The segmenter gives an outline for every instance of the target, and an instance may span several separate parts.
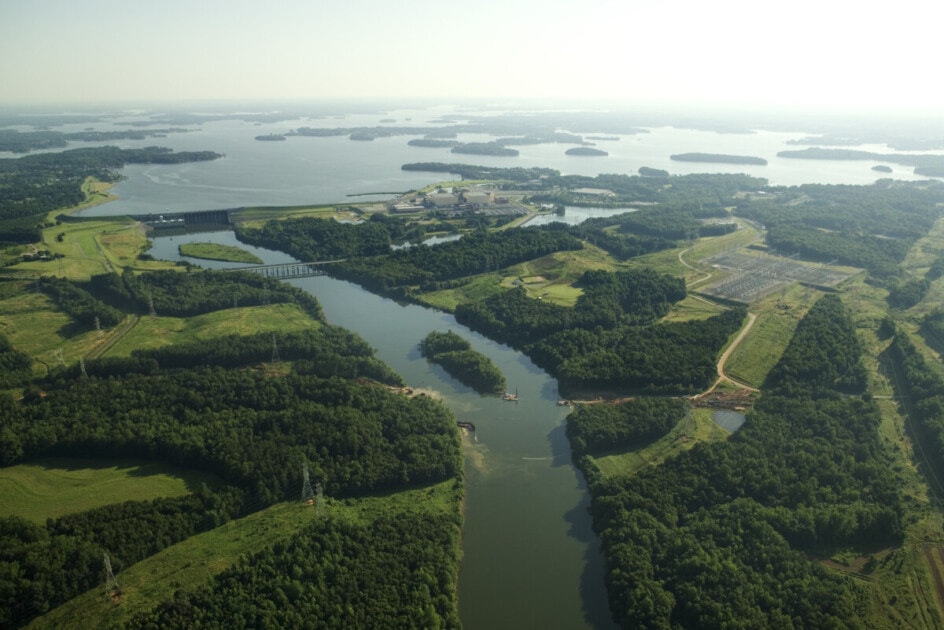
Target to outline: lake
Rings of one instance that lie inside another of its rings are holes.
[[[796,185],[804,183],[868,184],[883,176],[907,180],[919,179],[906,167],[890,163],[892,174],[872,172],[873,161],[826,161],[777,158],[776,152],[799,148],[787,142],[807,136],[804,132],[757,131],[745,135],[664,127],[650,128],[647,133],[618,135],[618,140],[597,143],[610,154],[605,157],[566,156],[567,144],[518,145],[519,157],[505,157],[452,154],[449,150],[407,146],[411,136],[382,137],[369,142],[353,141],[344,136],[326,137],[289,137],[285,142],[264,142],[253,140],[259,134],[284,133],[301,126],[346,127],[379,125],[380,116],[361,114],[345,117],[260,124],[236,120],[207,122],[186,133],[169,133],[166,137],[108,142],[123,148],[138,148],[157,144],[179,150],[211,150],[223,154],[225,158],[209,162],[168,165],[130,165],[121,170],[125,178],[111,190],[119,199],[84,211],[83,216],[130,215],[267,205],[325,204],[386,199],[393,193],[416,189],[451,177],[446,174],[401,171],[403,163],[433,161],[507,167],[551,167],[565,174],[593,176],[608,173],[635,174],[642,165],[666,170],[672,174],[709,173],[743,173],[766,178],[774,185]],[[769,160],[766,166],[693,163],[672,161],[669,155],[697,151],[756,156]],[[443,114],[443,109],[392,111],[389,116],[403,125],[427,125]],[[459,141],[488,141],[494,138],[483,134],[459,134]],[[72,143],[71,147],[100,145],[105,143]],[[862,147],[889,152],[885,147]],[[361,197],[368,193],[385,193]]]

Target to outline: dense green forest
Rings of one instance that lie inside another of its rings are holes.
[[[0,390],[7,389],[23,385],[31,378],[31,371],[32,359],[29,355],[14,348],[9,339],[5,334],[0,333]]]
[[[370,523],[352,523],[329,518],[319,520],[288,541],[274,545],[260,553],[242,559],[237,565],[214,578],[210,585],[191,593],[183,593],[151,612],[138,615],[128,624],[129,628],[241,627],[264,628],[461,628],[455,603],[460,529],[459,516],[409,515],[380,516]]]
[[[17,158],[0,159],[0,243],[33,243],[41,240],[40,229],[46,220],[46,215],[53,210],[75,206],[85,199],[80,185],[90,176],[109,183],[120,179],[119,170],[126,164],[142,163],[153,164],[169,164],[218,159],[221,155],[210,151],[190,152],[174,152],[168,148],[150,147],[139,149],[120,149],[116,147],[99,147],[68,150],[60,152],[40,153]]]
[[[669,432],[690,410],[690,404],[681,398],[637,398],[614,405],[596,404],[578,406],[567,418],[566,432],[576,459],[588,455],[598,455],[614,451],[623,451],[661,437]]]
[[[832,185],[806,185],[776,190],[776,194],[763,197],[746,197],[737,203],[736,214],[763,224],[767,230],[767,245],[787,255],[797,253],[804,257],[825,262],[832,261],[865,268],[876,278],[894,278],[899,272],[899,264],[915,241],[925,235],[941,214],[940,204],[944,201],[944,184],[937,182],[905,182],[881,180],[870,186]]]
[[[880,415],[875,403],[853,394],[862,392],[858,376],[859,349],[851,321],[837,295],[820,298],[801,323],[744,427],[725,442],[704,442],[655,468],[645,469],[630,477],[604,477],[588,468],[594,525],[603,540],[610,604],[614,617],[624,628],[787,627],[846,627],[860,625],[869,612],[865,591],[854,580],[826,570],[814,558],[838,548],[873,549],[902,542],[902,503],[889,458],[878,432]]]
[[[430,361],[440,365],[451,375],[462,383],[481,393],[499,393],[505,390],[506,382],[501,372],[487,356],[472,349],[471,345],[468,341],[452,331],[443,332],[431,331],[420,343],[421,354]]]
[[[233,336],[133,352],[130,357],[98,359],[52,370],[44,379],[26,384],[29,359],[5,344],[0,354],[6,386],[26,385],[22,400],[0,397],[0,466],[57,456],[154,460],[214,474],[221,482],[183,497],[118,504],[34,524],[16,517],[0,518],[0,627],[15,627],[102,582],[102,550],[108,550],[117,571],[178,542],[279,501],[299,499],[303,463],[331,497],[356,497],[457,479],[461,472],[459,438],[452,415],[436,400],[397,394],[403,380],[377,359],[359,336],[321,321],[317,327],[303,332]],[[371,613],[380,618],[403,619],[418,606],[429,616],[454,625],[458,524],[454,519],[411,526],[394,539],[381,522],[361,531],[333,523],[324,529],[320,544],[362,555],[364,559],[340,566],[324,558],[316,569],[336,576],[342,570],[359,583],[376,580],[355,595],[377,599]],[[250,274],[215,272],[166,272],[139,276],[107,274],[83,283],[44,279],[41,284],[75,320],[103,317],[116,306],[140,306],[144,294],[160,307],[190,314],[231,306],[231,295],[253,300],[266,290],[271,301],[297,300],[296,289]],[[287,591],[318,606],[326,621],[346,614],[349,593],[340,584],[301,593]],[[395,570],[408,572],[399,591],[387,592],[374,562],[390,565],[390,545],[413,550]],[[275,369],[262,369],[277,345],[282,363]],[[309,311],[320,318],[320,305],[306,294]],[[435,541],[451,543],[439,550],[426,549]],[[275,547],[262,554],[267,558],[284,550]],[[339,599],[329,605],[323,599],[326,593]]]
[[[657,324],[653,323],[668,312],[672,304],[685,297],[684,283],[680,279],[646,270],[629,270],[615,273],[587,271],[578,285],[584,290],[572,309],[529,298],[521,288],[494,295],[480,302],[460,304],[456,309],[456,320],[492,338],[520,349],[556,378],[562,391],[597,388],[613,391],[633,390],[654,393],[687,393],[705,387],[714,376],[717,353],[743,322],[744,310],[734,309],[706,320]]]

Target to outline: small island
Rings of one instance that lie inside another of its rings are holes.
[[[565,154],[573,156],[608,156],[608,152],[596,148],[581,146],[583,147],[574,147],[566,150]]]
[[[281,134],[264,134],[264,135],[255,136],[255,140],[260,141],[285,141],[286,137]]]
[[[482,394],[496,394],[505,390],[505,379],[501,372],[487,356],[473,350],[470,343],[459,335],[451,331],[445,333],[432,331],[420,343],[421,354],[428,360],[441,366],[452,376],[462,383]]]
[[[762,158],[751,156],[744,156],[721,154],[692,152],[692,153],[674,154],[670,156],[670,160],[679,161],[692,162],[715,163],[737,164],[746,165],[767,165],[767,160]]]
[[[892,168],[886,165],[874,165],[871,170],[878,172],[886,173],[890,173],[892,172]]]
[[[178,248],[180,255],[194,258],[232,262],[256,264],[263,264],[264,261],[253,254],[238,247],[206,242],[180,244]]]
[[[503,156],[513,157],[520,155],[518,150],[506,147],[501,144],[492,142],[486,143],[462,143],[455,146],[450,151],[454,153],[480,155]]]

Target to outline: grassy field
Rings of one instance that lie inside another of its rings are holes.
[[[100,341],[98,332],[75,324],[70,317],[55,308],[47,296],[37,292],[29,292],[29,285],[22,285],[21,292],[0,301],[0,330],[7,335],[16,348],[29,354],[34,358],[34,373],[38,376],[45,374],[47,368],[58,364],[60,353],[63,362],[67,364],[76,362],[90,352]]]
[[[717,315],[727,308],[695,295],[689,294],[686,298],[674,305],[668,315],[661,320],[665,322],[681,321],[702,320]]]
[[[319,323],[294,304],[277,304],[264,306],[241,307],[223,310],[188,318],[142,316],[136,325],[107,352],[104,356],[128,356],[134,349],[147,349],[235,334],[244,335],[269,332],[291,332],[318,327]]]
[[[797,325],[821,293],[795,284],[789,286],[785,291],[768,296],[762,300],[751,305],[750,310],[756,314],[757,318],[750,332],[733,351],[725,366],[725,371],[729,376],[754,387],[759,387],[769,371],[779,359],[790,340]]]
[[[294,304],[280,304],[227,309],[189,318],[143,316],[115,342],[112,338],[123,325],[101,332],[76,325],[67,315],[58,311],[45,294],[28,291],[29,285],[24,284],[22,290],[0,300],[0,331],[7,335],[16,348],[31,355],[35,359],[34,372],[39,377],[60,362],[71,364],[82,358],[97,355],[96,350],[104,344],[114,343],[102,356],[128,356],[134,349],[159,347],[175,343],[183,343],[234,334],[244,335],[259,332],[294,331],[317,327],[318,323]]]
[[[134,614],[151,609],[162,601],[172,601],[174,592],[179,589],[189,590],[199,586],[234,564],[241,556],[254,553],[297,533],[319,516],[316,508],[293,502],[279,504],[177,544],[116,574],[116,578],[122,590],[121,602],[117,605],[105,595],[104,588],[87,592],[34,621],[29,628],[74,628],[78,630],[116,627],[129,620]],[[455,508],[453,482],[444,482],[433,486],[380,496],[340,502],[328,499],[322,513],[355,522],[369,522],[381,515],[395,514],[452,512]]]
[[[203,243],[196,243],[180,244],[178,248],[180,255],[196,258],[243,263],[259,264],[263,264],[262,259],[247,251],[238,247],[213,243],[205,242]]]
[[[93,275],[115,271],[120,272],[123,268],[146,269],[171,268],[173,263],[161,261],[141,261],[136,257],[146,248],[147,240],[143,226],[129,219],[116,218],[65,223],[44,229],[42,248],[62,257],[56,260],[42,261],[27,261],[5,268],[5,272],[15,272],[19,275],[34,277],[42,275],[53,275],[75,279],[87,279]]]
[[[713,421],[709,409],[692,409],[690,413],[684,418],[665,436],[640,449],[592,458],[593,462],[604,475],[631,475],[644,468],[659,465],[668,458],[691,448],[697,443],[705,441],[714,441],[726,439],[730,434]]]
[[[72,458],[51,458],[0,469],[0,515],[16,515],[44,525],[47,519],[130,500],[149,500],[157,498],[185,495],[199,488],[202,482],[212,486],[217,482],[215,477],[158,463],[129,460],[92,460]]]

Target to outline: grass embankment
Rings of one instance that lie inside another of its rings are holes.
[[[295,535],[319,517],[319,509],[296,502],[282,503],[191,538],[171,547],[116,574],[122,593],[119,605],[106,596],[103,588],[87,592],[34,621],[32,628],[73,628],[78,629],[116,627],[126,622],[135,614],[152,609],[159,603],[173,600],[174,591],[197,588],[234,564],[241,556],[255,553],[279,541]],[[454,482],[448,481],[436,485],[382,496],[347,500],[341,502],[328,499],[320,514],[357,523],[369,523],[381,516],[417,513],[431,514],[455,513]]]
[[[242,263],[263,264],[263,260],[251,253],[239,247],[206,242],[196,243],[182,244],[178,246],[179,253],[183,256],[202,259]]]
[[[308,204],[295,206],[275,206],[242,208],[233,216],[234,220],[240,224],[249,227],[261,227],[264,222],[273,219],[308,217],[326,218],[331,217],[339,220],[354,221],[360,217],[359,206],[355,204],[325,204],[317,205]]]
[[[181,344],[234,334],[245,335],[268,332],[292,332],[319,327],[318,323],[294,304],[276,304],[267,306],[238,307],[187,318],[142,316],[137,325],[110,349],[106,356],[128,356],[134,349],[149,349],[174,344]]]
[[[84,511],[129,500],[144,500],[185,495],[199,488],[201,483],[215,485],[219,481],[213,476],[158,463],[123,459],[117,460],[93,460],[70,458],[51,458],[0,469],[0,515],[16,515],[44,525],[47,519]]]
[[[757,318],[750,332],[732,352],[725,366],[725,373],[738,381],[754,387],[760,387],[769,372],[778,361],[790,340],[797,325],[815,301],[822,296],[821,292],[795,284],[789,286],[785,291],[770,295],[763,299],[750,305],[750,311],[756,314]]]
[[[639,449],[592,458],[590,459],[604,475],[631,475],[644,468],[658,465],[667,459],[691,448],[699,442],[727,439],[730,434],[713,421],[710,409],[692,409],[690,413],[684,418],[665,436]]]

